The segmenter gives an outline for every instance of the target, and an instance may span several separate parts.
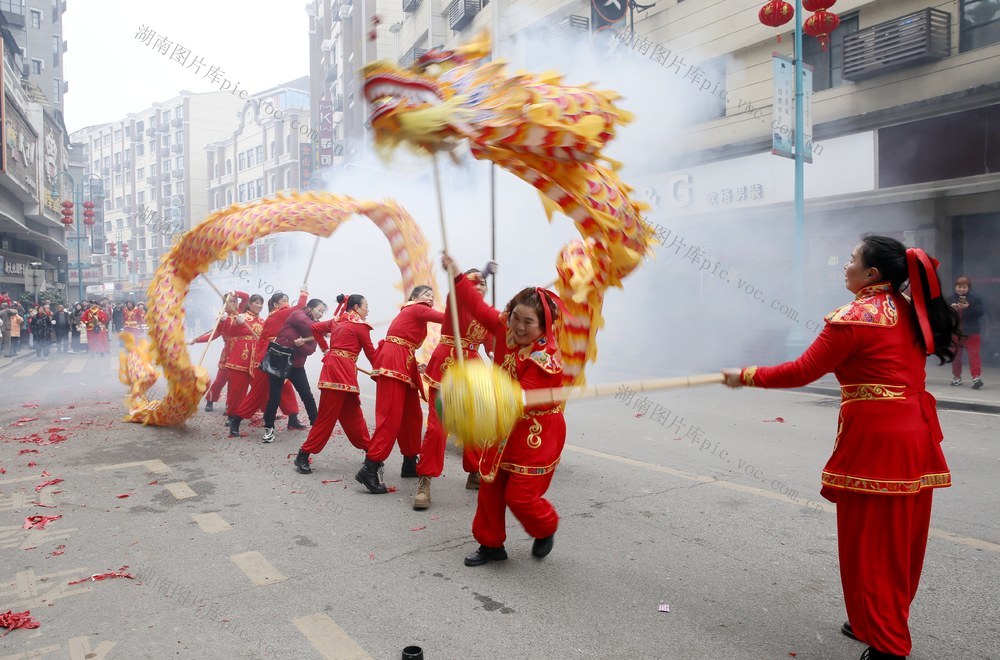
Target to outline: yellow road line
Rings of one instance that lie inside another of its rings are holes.
[[[190,488],[186,482],[172,482],[163,486],[177,499],[183,499],[196,497],[197,493]]]
[[[310,615],[293,619],[294,624],[316,650],[325,658],[333,660],[372,660],[372,656],[351,639],[330,617],[322,613],[317,613]]]
[[[259,552],[254,551],[230,556],[230,560],[242,571],[248,576],[255,586],[262,586],[282,582],[289,579],[274,568]]]
[[[767,490],[693,473],[586,448],[567,444],[564,449],[578,453],[631,466],[650,470],[724,489],[740,492],[783,502],[811,510],[832,513],[837,509],[833,504],[809,500],[801,501],[797,498],[793,499],[776,491]],[[928,536],[981,550],[1000,553],[1000,545],[989,541],[955,534],[935,528],[930,528]]]
[[[232,526],[227,522],[217,513],[208,513],[204,514],[196,514],[191,516],[201,529],[207,533],[218,533],[231,530]]]

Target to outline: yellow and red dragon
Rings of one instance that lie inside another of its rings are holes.
[[[573,220],[583,239],[566,245],[557,259],[557,289],[573,318],[565,321],[561,342],[566,384],[582,384],[585,364],[597,358],[596,333],[603,325],[602,309],[605,290],[612,286],[620,287],[623,279],[638,266],[651,249],[652,229],[640,218],[644,206],[630,198],[631,188],[621,181],[615,171],[619,164],[602,155],[602,149],[614,136],[616,127],[629,122],[632,115],[616,106],[617,93],[563,85],[559,74],[507,73],[504,62],[489,61],[490,41],[484,33],[470,43],[451,50],[431,50],[405,70],[386,62],[377,62],[364,67],[364,93],[371,106],[370,122],[377,145],[385,154],[403,142],[423,152],[448,151],[467,139],[474,157],[491,161],[539,189],[548,219],[558,209]]]

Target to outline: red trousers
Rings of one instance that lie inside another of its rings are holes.
[[[228,368],[219,365],[216,377],[206,394],[205,398],[206,402],[215,402],[220,400],[222,390],[229,380],[231,372]]]
[[[970,366],[971,375],[973,379],[979,378],[981,374],[981,335],[975,334],[959,339],[956,343],[956,354],[952,366],[952,373],[955,378],[960,378],[962,374],[962,359],[963,351],[967,352]]]
[[[909,655],[912,646],[908,625],[909,608],[918,588],[928,536],[932,499],[932,489],[923,489],[919,494],[912,496],[870,495],[846,491],[838,492],[837,507],[838,540],[841,576],[848,619],[858,639],[885,653],[903,656]]]
[[[230,395],[237,395],[242,401],[232,414],[244,419],[251,419],[257,411],[262,411],[268,400],[270,388],[270,381],[268,375],[259,369],[254,368],[252,377],[248,374],[250,384],[248,394],[245,389],[235,392],[230,384]],[[299,408],[295,393],[290,382],[286,380],[284,384],[279,408],[286,415],[298,414]]]
[[[436,412],[436,401],[439,394],[439,388],[428,387],[429,407],[427,421],[427,427],[419,450],[420,458],[417,467],[418,476],[426,476],[434,478],[440,477],[443,470],[445,452],[447,443],[447,434]],[[471,448],[463,449],[463,468],[465,472],[469,473],[478,471],[478,461]]]
[[[493,548],[502,546],[506,540],[505,514],[508,507],[531,537],[542,538],[554,534],[558,526],[558,514],[550,502],[543,497],[551,482],[554,472],[541,475],[528,475],[514,473],[501,469],[492,483],[482,481],[478,493],[478,503],[473,522],[472,530],[475,538],[481,545]]]
[[[355,447],[367,451],[370,445],[370,436],[360,403],[360,394],[336,390],[320,388],[320,399],[316,421],[312,425],[307,438],[300,450],[312,454],[320,453],[326,445],[334,429],[335,424],[339,421],[348,439]]]
[[[423,415],[417,390],[397,379],[381,376],[376,379],[376,423],[367,457],[370,461],[381,462],[386,461],[397,439],[403,457],[416,457],[420,449],[420,435],[423,419]]]

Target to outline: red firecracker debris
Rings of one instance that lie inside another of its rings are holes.
[[[52,475],[46,471],[43,471],[41,475],[40,476],[44,477],[48,477]]]
[[[643,414],[641,413],[636,413],[634,416],[634,417],[639,418],[643,416]]]
[[[303,491],[298,491],[292,490],[294,491],[290,491],[290,494],[303,494]]]
[[[117,494],[116,498],[121,499],[123,499],[128,497],[133,493],[125,493],[121,494]]]
[[[56,505],[44,504],[40,502],[36,501],[33,501],[30,503],[36,506],[47,508],[56,508]]]
[[[146,485],[158,485],[158,480],[155,480],[150,482]]]
[[[46,525],[59,519],[63,516],[59,515],[51,516],[34,515],[26,517],[22,529],[33,529],[44,530]]]
[[[18,452],[18,456],[30,453],[40,453],[39,450],[35,449],[23,449]]]
[[[390,492],[397,492],[397,487],[391,485],[387,487],[387,491]]]
[[[37,465],[38,464],[32,461],[27,464],[27,467],[32,468],[36,467]]]
[[[6,473],[6,469],[1,467],[0,468],[0,474],[4,474]]]
[[[67,430],[66,428],[62,427],[53,427],[45,430],[48,433],[57,433],[62,432]]]
[[[321,483],[324,484],[341,482],[343,480],[341,479],[334,479],[332,480],[322,480]]]
[[[430,517],[432,521],[436,521],[436,520],[440,519],[440,516],[436,515],[434,515]]]
[[[57,478],[44,482],[40,484],[35,487],[36,492],[40,492],[44,488],[48,486],[57,484],[62,482],[65,480]]]
[[[50,552],[50,556],[57,556],[65,554],[65,550],[66,546],[64,545],[61,545],[57,546],[56,550]]]
[[[35,409],[33,408],[38,408],[40,404],[36,403],[26,403],[21,405],[24,408],[30,408]]]
[[[36,417],[26,417],[18,420],[11,425],[14,427],[21,427],[31,422],[37,421],[40,418]]]
[[[11,631],[19,628],[26,629],[37,629],[41,624],[30,616],[30,610],[16,613],[9,609],[6,613],[0,614],[0,626],[8,629],[3,636],[6,636]]]
[[[370,560],[374,560],[375,559],[375,555],[374,553],[370,553]]]
[[[126,565],[121,567],[118,571],[96,574],[84,579],[69,582],[68,585],[74,585],[89,581],[98,581],[115,578],[122,578],[135,579],[135,577],[131,574],[124,571],[129,567]]]
[[[785,419],[782,417],[777,417],[772,420],[762,420],[766,423],[785,423]]]
[[[424,530],[428,526],[424,525],[423,526],[419,526],[411,528],[410,531],[412,532],[416,532]]]

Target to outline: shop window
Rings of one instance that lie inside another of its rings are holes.
[[[960,0],[960,51],[964,52],[998,43],[1000,43],[1000,0]]]

